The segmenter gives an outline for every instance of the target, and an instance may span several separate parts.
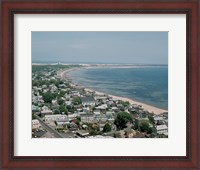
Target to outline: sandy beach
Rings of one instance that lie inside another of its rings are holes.
[[[141,102],[135,101],[135,100],[124,97],[123,97],[112,95],[105,93],[94,90],[93,89],[85,88],[86,91],[95,91],[96,94],[102,95],[106,94],[104,95],[108,95],[115,99],[124,101],[128,101],[130,104],[134,104],[142,106],[142,109],[143,107],[145,111],[146,110],[150,112],[152,112],[156,115],[158,115],[164,112],[168,112],[167,110],[161,109],[151,105],[146,104]],[[81,68],[70,68],[72,69],[68,69],[63,71],[59,73],[59,76],[64,79],[68,77],[69,76],[68,73],[75,70],[76,70]]]
[[[66,69],[60,72],[58,72],[58,76],[62,78],[62,79],[66,79],[68,76],[70,79],[70,75],[67,73],[71,73],[69,72],[74,71],[79,69],[81,68],[68,68],[70,69]]]

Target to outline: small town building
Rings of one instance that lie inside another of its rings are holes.
[[[129,128],[127,128],[123,131],[125,132],[125,137],[130,138],[131,138],[136,135],[136,133],[133,129]]]
[[[162,117],[157,116],[153,118],[155,119],[154,120],[155,124],[158,124],[159,123],[164,121],[164,118]],[[162,124],[163,123],[161,123],[161,124]]]
[[[72,105],[72,101],[65,101],[65,105],[67,106],[71,106]]]
[[[68,118],[67,115],[55,114],[57,115],[45,115],[44,118],[45,123],[48,123],[52,121],[59,121],[68,122]]]
[[[57,104],[58,106],[57,100],[52,100],[52,105],[56,106]]]
[[[73,114],[68,114],[67,116],[70,122],[71,119],[72,120],[76,119],[78,115],[77,113],[71,113]]]
[[[81,97],[81,101],[83,106],[85,107],[86,106],[95,106],[95,101],[93,97]]]
[[[99,118],[101,114],[100,110],[97,110],[93,111],[95,118]]]
[[[99,106],[94,109],[102,110],[106,110],[108,108],[107,104],[103,104]]]
[[[86,123],[93,123],[95,119],[93,114],[82,114],[80,115],[81,121],[81,122]]]
[[[53,111],[51,110],[42,110],[41,113],[41,117],[44,117],[46,115],[52,115],[53,113]]]
[[[40,128],[41,126],[38,120],[37,119],[33,119],[32,122],[32,130],[34,130]]]
[[[32,105],[32,112],[39,112],[40,110],[40,108],[38,106]]]
[[[120,110],[116,107],[111,107],[111,110],[116,112]]]
[[[86,137],[89,136],[89,131],[85,130],[80,130],[76,132],[77,135],[82,137]]]
[[[168,127],[165,125],[158,125],[157,127],[156,125],[157,134],[167,134],[168,136]]]

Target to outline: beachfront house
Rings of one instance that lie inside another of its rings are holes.
[[[116,106],[115,102],[111,100],[109,100],[106,104],[109,106],[107,107],[112,107]]]
[[[124,111],[125,107],[121,104],[119,102],[119,105],[118,103],[116,107],[120,109],[122,111]]]
[[[128,111],[133,114],[137,114],[138,112],[138,110],[132,107],[130,107],[129,106]]]

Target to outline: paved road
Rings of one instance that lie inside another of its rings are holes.
[[[44,122],[39,116],[35,115],[36,118],[44,128],[52,134],[57,138],[64,138],[62,135],[55,130],[45,123]]]

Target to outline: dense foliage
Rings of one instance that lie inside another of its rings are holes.
[[[78,105],[82,103],[80,97],[73,97],[72,103],[75,105]]]
[[[45,103],[51,103],[54,98],[54,95],[50,92],[46,92],[48,93],[43,93],[42,96]]]
[[[115,119],[114,123],[117,127],[119,129],[124,129],[125,128],[127,123],[130,122],[132,122],[133,121],[131,115],[129,113],[125,112],[119,112],[117,115],[116,119]]]
[[[142,132],[148,132],[149,130],[149,121],[143,120],[141,120],[139,124],[139,127]]]
[[[59,109],[60,113],[65,113],[66,115],[68,111],[67,110],[65,106],[64,105],[60,105],[62,106],[59,106]]]
[[[106,123],[103,128],[103,132],[110,132],[111,130],[111,126],[107,123]]]

